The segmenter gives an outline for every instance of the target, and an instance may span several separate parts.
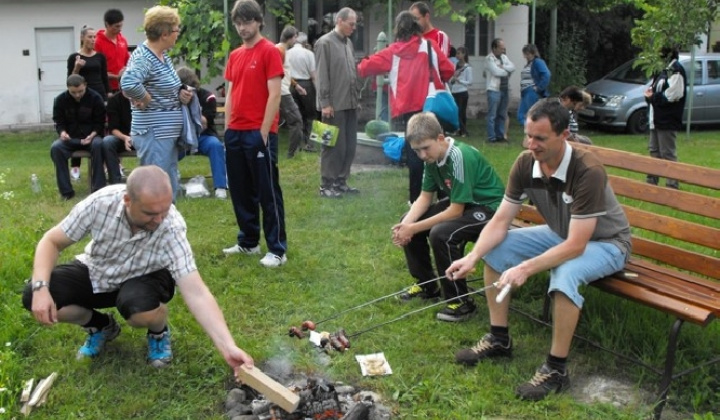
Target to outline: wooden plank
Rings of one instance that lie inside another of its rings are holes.
[[[720,249],[720,229],[715,228],[648,211],[643,210],[623,204],[623,208],[631,226],[659,233],[678,240],[703,246],[715,249]]]
[[[715,317],[711,310],[692,305],[685,302],[676,300],[670,297],[662,295],[622,280],[611,278],[607,278],[590,283],[591,285],[609,293],[614,294],[659,310],[666,313],[671,314],[679,318],[702,326],[707,326]]]
[[[606,166],[629,170],[644,174],[650,174],[677,179],[682,182],[714,189],[720,190],[720,170],[678,162],[673,162],[634,153],[578,143],[572,143],[573,147],[592,151],[602,162]]]
[[[21,393],[20,402],[24,403],[29,401],[31,393],[34,383],[34,378],[31,378],[25,382],[25,384]]]
[[[270,401],[279,406],[284,410],[290,413],[294,412],[297,408],[300,401],[300,397],[265,374],[256,366],[251,369],[241,365],[238,371],[238,379],[247,385],[253,388],[262,394]]]
[[[609,181],[616,195],[658,204],[692,214],[695,214],[716,219],[720,218],[720,198],[712,197],[696,193],[670,189],[645,183],[637,180],[633,180],[615,175],[609,175]]]
[[[46,378],[39,382],[38,385],[33,392],[31,397],[28,403],[32,408],[42,401],[45,395],[53,384],[58,375],[54,372]]]
[[[637,277],[619,276],[612,277],[662,295],[667,296],[673,299],[686,302],[692,305],[708,309],[716,315],[720,315],[720,294],[715,291],[700,284],[683,281],[672,275],[669,275],[650,269],[635,266],[628,269],[637,274]]]
[[[712,278],[716,280],[719,272],[720,274],[720,259],[712,256],[679,248],[671,245],[661,243],[647,239],[634,236],[632,238],[632,253],[635,255],[643,256],[669,265],[675,267]]]

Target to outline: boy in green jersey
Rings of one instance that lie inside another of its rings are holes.
[[[494,170],[476,148],[444,136],[441,126],[433,113],[418,113],[408,121],[406,139],[415,153],[424,161],[422,192],[399,223],[392,227],[394,244],[404,249],[410,273],[418,281],[400,296],[404,301],[416,298],[433,299],[440,296],[440,289],[437,282],[427,282],[444,273],[453,261],[463,256],[466,243],[476,240],[483,228],[491,218],[502,200],[504,189],[503,183]],[[439,320],[454,322],[464,321],[475,313],[476,307],[472,299],[466,295],[468,290],[465,279],[450,280],[443,277],[440,281],[444,298],[450,303],[436,315]],[[434,202],[435,193],[442,191],[447,195],[444,199]],[[431,248],[437,271],[433,268],[430,255]]]

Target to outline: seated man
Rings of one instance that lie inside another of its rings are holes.
[[[54,101],[53,112],[53,118],[59,138],[52,143],[51,150],[51,157],[55,167],[57,185],[62,198],[66,200],[72,199],[76,194],[70,181],[68,162],[73,152],[79,150],[89,150],[92,158],[92,192],[96,191],[106,185],[102,147],[106,115],[106,111],[103,99],[100,95],[87,87],[86,81],[82,76],[74,74],[67,77],[67,90],[56,97]]]
[[[223,143],[218,138],[214,119],[217,113],[217,107],[216,98],[214,94],[200,87],[199,79],[192,69],[185,67],[181,67],[176,71],[182,83],[195,89],[202,109],[202,115],[201,117],[203,129],[198,138],[198,153],[209,157],[215,193],[215,197],[219,199],[227,199],[227,180],[225,150]],[[181,153],[179,159],[183,158],[185,154]]]
[[[472,270],[480,259],[484,260],[484,279],[486,287],[498,281],[498,287],[488,289],[486,296],[490,318],[490,333],[483,336],[475,346],[456,352],[456,362],[470,366],[489,358],[511,356],[513,347],[508,327],[509,298],[496,302],[497,291],[507,285],[519,288],[533,275],[550,269],[549,293],[553,300],[553,325],[552,344],[546,360],[530,381],[519,386],[515,392],[521,399],[540,400],[550,393],[564,390],[570,384],[566,365],[571,343],[583,303],[579,289],[591,282],[623,269],[631,248],[629,223],[609,184],[604,167],[591,152],[573,148],[569,143],[569,113],[558,100],[543,99],[531,107],[526,118],[525,129],[527,148],[516,160],[510,174],[505,196],[496,214],[480,235],[471,253],[452,264],[445,273],[449,278],[461,278]],[[508,230],[526,198],[532,201],[548,224]]]
[[[186,233],[186,223],[172,203],[173,196],[169,176],[159,167],[151,165],[136,168],[127,179],[127,184],[112,185],[90,196],[76,205],[65,219],[46,233],[37,245],[31,282],[23,289],[23,304],[41,324],[50,325],[60,322],[81,325],[88,333],[87,339],[77,352],[77,359],[96,357],[101,353],[106,343],[116,338],[120,332],[120,327],[111,314],[101,313],[97,309],[115,307],[131,327],[147,329],[148,363],[155,368],[167,367],[173,357],[167,318],[168,305],[177,287],[190,310],[230,366],[235,369],[244,363],[252,367],[253,359],[236,345],[216,301],[199,274]],[[56,266],[60,253],[89,234],[93,240],[74,261]]]
[[[130,133],[132,113],[131,114],[130,100],[121,93],[118,93],[109,98],[107,102],[108,128],[109,134],[103,140],[103,153],[107,168],[110,185],[122,182],[122,172],[120,162],[119,153],[123,151],[129,151],[134,150]]]
[[[431,280],[437,277],[432,265],[428,245],[429,240],[439,275],[443,275],[452,261],[463,256],[465,245],[476,238],[491,218],[502,200],[503,186],[501,179],[477,149],[443,135],[443,129],[433,113],[419,113],[410,118],[407,127],[407,142],[424,163],[422,191],[400,223],[392,227],[394,245],[403,247],[410,272],[420,285],[414,285],[400,297],[405,300],[416,298],[433,299],[440,295],[437,283]],[[458,277],[453,281],[441,279],[444,298],[448,300],[457,297],[436,315],[438,320],[456,322],[468,319],[477,310],[473,301],[468,295],[468,288],[465,280]],[[434,193],[445,191],[446,198],[433,204]]]

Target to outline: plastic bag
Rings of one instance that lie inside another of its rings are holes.
[[[211,196],[210,195],[205,178],[205,177],[201,175],[197,175],[189,180],[185,185],[185,195],[190,198],[198,198]]]
[[[404,137],[392,136],[388,136],[384,141],[382,145],[385,156],[393,162],[396,163],[403,163],[403,150],[405,145],[405,141]]]

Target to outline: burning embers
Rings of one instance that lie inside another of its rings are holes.
[[[295,381],[288,387],[300,396],[301,401],[296,411],[289,413],[267,400],[253,389],[244,385],[239,388],[234,388],[228,393],[225,405],[226,415],[232,420],[384,420],[390,419],[390,411],[380,403],[380,399],[377,394],[366,391],[357,392],[354,387],[321,379],[308,378]]]

